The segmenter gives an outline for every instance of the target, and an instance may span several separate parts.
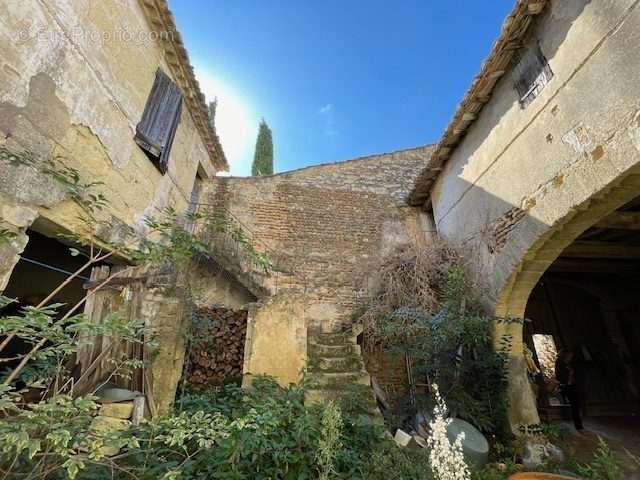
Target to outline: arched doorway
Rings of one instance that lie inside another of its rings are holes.
[[[566,418],[568,411],[567,400],[557,386],[552,372],[555,359],[552,350],[566,349],[574,355],[575,377],[581,411],[585,418],[585,426],[595,431],[614,428],[618,430],[627,426],[640,429],[640,368],[640,280],[640,197],[636,197],[601,219],[577,237],[551,264],[540,278],[528,299],[525,312],[524,341],[544,375],[545,381],[538,380],[535,390],[538,409],[541,416],[550,421]],[[546,345],[540,344],[544,337]]]
[[[568,255],[574,255],[572,266],[580,265],[580,257],[575,256],[575,251],[580,249],[587,254],[589,247],[584,245],[582,235],[591,235],[599,222],[604,222],[606,218],[629,209],[635,209],[634,199],[640,194],[640,174],[636,171],[632,171],[616,182],[609,185],[583,203],[574,207],[571,213],[550,227],[546,233],[533,244],[501,290],[495,309],[496,314],[501,317],[525,318],[528,304],[532,294],[542,278],[559,258],[564,258],[563,262],[567,263],[567,254],[563,255],[564,250],[573,248],[574,252]],[[524,346],[526,342],[523,325],[519,323],[504,323],[497,327],[496,337],[500,338],[505,333],[514,339],[511,354],[509,396],[510,405],[509,418],[512,427],[531,424],[539,422],[537,399],[528,378],[526,363],[524,359]],[[624,257],[624,250],[631,251],[623,244],[617,247],[619,255]],[[600,261],[612,265],[606,257]]]

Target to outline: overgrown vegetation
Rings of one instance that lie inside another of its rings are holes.
[[[94,389],[87,395],[79,396],[75,387],[88,373],[72,374],[69,361],[80,347],[99,338],[149,347],[154,333],[136,319],[125,319],[116,311],[93,323],[79,312],[86,299],[128,268],[114,272],[72,307],[52,303],[57,293],[85,270],[115,255],[128,259],[132,266],[180,265],[199,254],[206,254],[208,246],[192,233],[194,224],[228,234],[268,270],[269,260],[255,252],[240,228],[223,216],[198,213],[179,214],[170,207],[145,220],[144,235],[112,222],[105,211],[109,201],[97,190],[102,184],[84,182],[78,172],[58,158],[40,160],[28,152],[15,152],[0,145],[0,158],[14,165],[36,169],[55,180],[80,209],[83,228],[64,237],[75,245],[68,254],[85,258],[83,265],[36,306],[27,306],[0,319],[0,364],[19,363],[6,372],[0,390],[0,479],[183,479],[187,480],[220,479],[432,479],[434,451],[397,448],[380,422],[362,413],[369,408],[359,390],[337,402],[307,406],[304,402],[305,384],[282,388],[269,378],[257,378],[249,391],[230,384],[222,393],[185,391],[173,411],[124,430],[99,431],[92,423],[100,408]],[[498,320],[485,316],[468,283],[455,252],[443,247],[422,251],[404,251],[388,260],[381,268],[378,283],[364,316],[368,347],[396,349],[409,355],[415,377],[439,383],[452,412],[487,431],[497,431],[503,414],[504,358],[492,349],[492,323]],[[584,477],[595,480],[617,480],[611,453],[603,443],[593,463],[581,466]],[[116,358],[111,376],[124,377],[149,366],[140,358]],[[1,357],[3,349],[16,337],[29,344],[29,350],[15,358]],[[472,479],[506,479],[511,465],[501,470],[489,468],[472,473]],[[0,227],[0,245],[13,243],[18,233]],[[12,305],[14,300],[0,296],[0,308]],[[108,457],[106,446],[121,452]],[[458,446],[456,464],[463,469]],[[36,390],[37,398],[26,398]]]
[[[30,168],[51,179],[78,208],[79,228],[60,237],[72,246],[68,255],[82,257],[86,262],[36,305],[23,306],[0,319],[0,365],[11,365],[2,376],[3,383],[0,392],[0,465],[2,478],[72,478],[92,463],[106,460],[103,447],[107,444],[127,445],[133,449],[138,444],[135,437],[116,438],[92,428],[93,417],[99,407],[93,395],[79,396],[76,388],[101,361],[110,363],[112,372],[102,385],[114,377],[125,378],[148,366],[148,358],[130,358],[126,356],[115,358],[99,358],[78,375],[71,371],[74,356],[83,345],[111,340],[102,351],[108,353],[115,344],[140,344],[139,351],[153,347],[153,333],[138,319],[124,318],[117,310],[90,322],[81,311],[85,302],[118,276],[122,276],[136,268],[146,271],[168,266],[175,270],[198,254],[207,254],[209,246],[192,232],[204,227],[211,232],[228,234],[267,271],[269,260],[255,251],[240,228],[223,215],[197,211],[180,214],[170,207],[144,219],[144,229],[140,233],[127,225],[115,222],[107,211],[109,201],[100,191],[102,182],[85,182],[77,170],[67,165],[62,157],[39,158],[31,152],[16,150],[0,145],[0,159],[15,167]],[[93,286],[74,306],[53,303],[58,293],[73,280],[90,268],[116,256],[128,260],[130,265],[113,271],[107,278]],[[2,356],[2,352],[13,339],[19,339],[28,346],[26,352],[13,357]],[[16,231],[3,227],[0,231],[0,244],[10,244],[17,236]],[[12,306],[15,300],[0,296],[0,307]],[[180,417],[157,421],[180,424]],[[200,418],[203,427],[211,418]],[[201,436],[212,434],[208,429]]]
[[[401,426],[419,410],[432,408],[433,400],[429,386],[436,382],[453,416],[467,420],[485,433],[505,433],[506,394],[506,353],[510,346],[510,338],[502,338],[502,350],[495,350],[493,334],[495,324],[504,320],[487,315],[466,275],[459,256],[455,251],[444,245],[435,245],[428,248],[407,247],[386,258],[379,267],[360,319],[365,324],[365,349],[381,348],[391,353],[405,355],[410,366],[413,383],[409,400],[399,403],[395,418],[396,426]],[[416,383],[426,387],[425,395],[420,393]]]
[[[587,480],[622,480],[624,476],[619,460],[606,442],[600,436],[598,439],[599,444],[593,459],[590,463],[579,465],[577,470],[581,477]]]
[[[184,479],[313,479],[320,478],[343,479],[430,479],[427,453],[423,450],[400,450],[384,435],[384,428],[380,423],[338,404],[332,403],[305,406],[303,386],[280,387],[270,378],[257,378],[253,389],[246,391],[229,384],[222,393],[187,392],[179,403],[181,409],[123,432],[106,435],[93,432],[88,426],[97,406],[91,399],[57,401],[58,405],[42,404],[20,418],[21,431],[9,434],[2,423],[3,454],[0,467],[5,473],[11,468],[10,478],[24,478],[133,479],[148,480],[179,478]],[[98,448],[106,444],[126,447],[117,457],[108,458],[101,455]],[[75,451],[78,445],[86,446],[89,452]]]

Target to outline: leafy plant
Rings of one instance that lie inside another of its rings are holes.
[[[91,397],[74,399],[66,395],[60,395],[32,405],[28,408],[23,408],[13,401],[6,387],[1,397],[3,417],[0,421],[0,447],[2,454],[0,465],[5,475],[12,474],[9,478],[36,477],[52,478],[61,469],[66,470],[68,478],[74,479],[88,460],[100,460],[103,456],[100,449],[105,445],[104,439],[90,429],[93,416],[99,407]],[[80,445],[86,453],[79,452]]]
[[[179,266],[199,254],[206,254],[209,248],[193,231],[196,223],[211,225],[218,231],[229,230],[244,248],[268,269],[270,265],[266,257],[258,255],[239,227],[207,212],[179,214],[172,208],[163,209],[158,217],[147,217],[144,222],[146,232],[136,232],[131,227],[114,222],[105,211],[109,201],[99,190],[102,182],[85,182],[77,170],[67,165],[62,157],[40,158],[29,151],[18,151],[0,144],[0,159],[12,165],[36,169],[53,180],[79,208],[81,228],[61,237],[74,244],[69,255],[84,257],[87,261],[52,291],[38,305],[22,307],[19,312],[0,318],[0,365],[18,361],[17,366],[8,369],[0,386],[0,472],[4,478],[59,478],[63,468],[68,478],[74,478],[83,472],[97,472],[106,464],[112,470],[125,471],[102,454],[104,445],[128,446],[131,452],[141,451],[141,441],[146,441],[145,454],[151,451],[150,445],[158,445],[173,454],[176,450],[182,453],[173,460],[173,467],[163,472],[166,478],[174,478],[183,464],[203,449],[208,449],[221,438],[229,438],[251,427],[252,411],[239,418],[228,418],[219,413],[183,413],[155,420],[137,432],[148,435],[124,434],[98,434],[91,425],[98,406],[92,397],[73,398],[74,379],[67,369],[68,359],[84,345],[93,343],[99,337],[110,340],[103,351],[109,352],[114,343],[153,345],[151,332],[140,320],[123,318],[118,312],[111,312],[97,322],[90,322],[79,310],[89,298],[117,276],[129,273],[134,266],[157,267],[164,265]],[[61,290],[91,266],[102,263],[115,255],[128,259],[134,265],[112,272],[108,277],[92,287],[80,301],[70,307],[51,302]],[[120,356],[101,359],[112,367],[110,376],[129,377],[134,370],[146,368],[146,364],[138,358],[130,358],[123,352]],[[1,356],[6,346],[16,337],[27,343],[29,350],[14,357]],[[24,404],[23,398],[33,386],[43,388],[39,401]],[[7,243],[16,238],[16,232],[0,229],[0,243]],[[0,308],[10,305],[15,300],[0,296]],[[77,380],[79,384],[90,373],[86,369]]]
[[[259,132],[257,137],[252,168],[252,176],[269,175],[273,174],[273,149],[272,132],[264,119],[260,121]]]
[[[341,435],[342,437],[342,416],[339,408],[333,401],[329,401],[324,407],[322,414],[320,437],[318,444],[318,450],[316,457],[320,470],[320,480],[328,480],[335,472],[335,461],[336,453],[342,446]]]
[[[506,421],[507,353],[510,349],[510,337],[501,337],[502,349],[495,351],[493,333],[496,323],[510,320],[497,319],[485,313],[470,284],[457,256],[447,246],[434,246],[435,252],[425,252],[408,249],[402,250],[388,260],[380,270],[382,277],[373,282],[376,286],[364,306],[364,311],[359,320],[365,322],[365,348],[382,348],[391,353],[408,356],[414,378],[427,385],[437,382],[452,415],[467,420],[486,433],[506,433]],[[420,409],[433,407],[432,396],[422,397],[412,393],[411,401],[396,404],[400,411],[395,414],[401,418],[411,418]]]
[[[598,447],[591,462],[587,464],[582,464],[578,466],[578,473],[587,480],[621,480],[624,478],[623,471],[615,454],[610,448],[608,444],[600,437],[598,437]]]

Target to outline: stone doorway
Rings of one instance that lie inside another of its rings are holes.
[[[526,304],[523,337],[524,349],[532,355],[535,367],[529,367],[529,375],[533,388],[540,417],[547,421],[561,421],[571,425],[570,406],[553,378],[535,373],[537,367],[543,374],[555,360],[549,346],[541,346],[540,335],[549,340],[557,350],[563,349],[572,351],[575,359],[578,399],[586,431],[609,436],[613,441],[626,442],[625,425],[637,424],[640,413],[640,297],[637,293],[640,289],[640,196],[606,214],[565,247],[539,278],[529,296]],[[638,448],[638,444],[628,444],[629,449]]]
[[[618,211],[622,211],[636,199],[640,190],[640,170],[631,169],[584,201],[571,207],[569,213],[549,226],[514,263],[511,273],[498,293],[495,305],[495,313],[498,317],[519,319],[524,318],[528,303],[533,291],[555,261],[582,235],[611,214]],[[509,419],[512,429],[516,432],[523,426],[539,423],[537,399],[528,376],[525,354],[525,338],[523,325],[519,322],[506,322],[496,326],[496,339],[508,334],[512,340],[509,370]]]

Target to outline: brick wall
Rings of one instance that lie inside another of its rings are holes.
[[[311,321],[342,321],[348,319],[353,309],[356,293],[363,285],[362,271],[381,253],[399,243],[410,241],[421,230],[418,210],[408,206],[405,200],[416,176],[427,160],[431,146],[307,168],[271,176],[242,178],[218,177],[208,182],[200,200],[214,209],[229,211],[253,236],[254,243],[260,248],[265,244],[275,265],[275,273],[271,281],[271,294],[286,291],[305,294],[308,301]]]

